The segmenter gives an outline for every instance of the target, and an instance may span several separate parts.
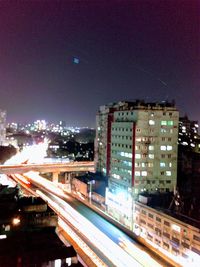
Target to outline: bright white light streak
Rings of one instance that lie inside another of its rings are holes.
[[[128,240],[124,239],[120,239],[120,244],[123,248],[126,251],[135,258],[139,260],[145,267],[151,267],[149,266],[158,267],[164,266],[155,261],[149,254],[144,251],[143,251],[136,246]]]
[[[60,188],[57,187],[51,182],[42,177],[35,172],[32,171],[27,173],[26,172],[25,177],[26,177],[32,181],[36,183],[44,188],[45,188],[51,192],[52,193],[66,198],[67,197]]]
[[[61,219],[59,217],[58,222],[59,226],[69,234],[73,239],[79,245],[81,249],[83,249],[86,254],[92,259],[97,266],[101,267],[105,267],[108,266],[104,264],[98,257],[87,245],[69,226]],[[37,190],[37,194],[41,197],[46,201],[48,202],[48,203],[54,210],[55,211],[63,216],[63,215],[67,216],[71,223],[72,218],[69,218],[69,215],[65,214],[60,214],[63,213],[62,210],[58,204],[53,202],[53,201],[39,190]]]
[[[54,196],[56,203],[49,198],[37,189],[36,193],[38,194],[50,204],[57,213],[61,215],[69,221],[76,229],[78,231],[82,234],[108,258],[114,265],[123,267],[127,266],[128,267],[132,266],[137,267],[142,266],[138,261],[134,259],[115,243],[103,233],[89,221],[64,201]]]
[[[107,267],[107,265],[96,255],[78,235],[66,224],[63,220],[59,218],[58,220],[58,224],[66,233],[72,237],[74,241],[78,244],[81,249],[85,251],[83,252],[86,253],[90,259],[97,265],[95,266],[103,267]]]
[[[19,180],[28,185],[31,183],[26,179],[26,178],[19,174],[14,174],[16,175],[11,175],[17,178]]]

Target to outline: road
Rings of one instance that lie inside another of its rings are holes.
[[[82,239],[87,242],[88,246],[102,259],[110,266],[121,266],[126,267],[135,266],[146,266],[151,267],[168,266],[162,264],[154,259],[145,251],[143,247],[138,244],[132,239],[116,227],[79,201],[71,196],[64,194],[62,190],[58,188],[52,183],[41,177],[33,172],[32,172],[22,177],[31,183],[31,188],[45,200],[50,203],[61,217],[65,220],[67,219],[81,235]]]

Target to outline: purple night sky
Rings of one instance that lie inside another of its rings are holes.
[[[96,0],[34,1],[5,1],[0,1],[0,108],[7,110],[7,121],[27,122],[37,119],[45,119],[49,121],[65,120],[67,125],[84,126],[95,126],[95,117],[97,109],[101,105],[120,100],[126,100],[143,99],[147,101],[158,101],[175,99],[177,106],[181,111],[183,116],[186,112],[192,120],[200,120],[200,2],[192,0],[143,0],[131,1],[121,0],[110,1]]]

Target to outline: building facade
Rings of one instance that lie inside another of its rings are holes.
[[[133,207],[134,211],[133,217],[134,225],[133,231],[137,236],[142,238],[143,242],[145,241],[145,245],[149,246],[148,245],[156,251],[158,251],[165,257],[182,266],[199,266],[200,262],[200,237],[199,222],[192,222],[198,226],[193,226],[189,219],[185,217],[186,222],[182,221],[184,218],[180,220],[142,204],[138,202],[135,202]]]
[[[178,131],[179,113],[173,103],[164,102],[162,103],[147,103],[140,101],[134,102],[121,102],[100,107],[97,117],[96,151],[96,170],[100,172],[108,177],[108,188],[106,194],[106,203],[110,212],[114,211],[115,215],[125,217],[127,218],[127,223],[132,213],[132,199],[136,199],[141,192],[172,192],[176,188],[177,172],[177,145]]]
[[[6,140],[6,112],[2,110],[0,110],[0,144],[1,146],[5,144]]]
[[[200,138],[198,132],[199,124],[198,126],[198,121],[189,120],[187,116],[183,116],[185,117],[180,117],[179,124],[179,131],[178,142],[180,146],[185,146],[186,149],[195,151],[196,152],[200,152]]]

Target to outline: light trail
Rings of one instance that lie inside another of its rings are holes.
[[[149,254],[144,251],[143,251],[136,246],[127,239],[123,238],[124,239],[119,239],[119,243],[122,248],[131,255],[135,258],[139,260],[145,267],[151,267],[151,266],[155,267],[159,267],[163,266],[155,261]]]
[[[38,190],[35,192],[48,202],[50,206],[51,206],[56,210],[58,214],[62,215],[62,217],[67,218],[72,225],[83,235],[99,250],[116,266],[123,267],[128,267],[132,266],[136,267],[140,267],[142,266],[138,261],[134,259],[115,243],[110,239],[96,227],[93,224],[80,214],[68,204],[65,201],[54,196],[56,203],[39,191]]]

